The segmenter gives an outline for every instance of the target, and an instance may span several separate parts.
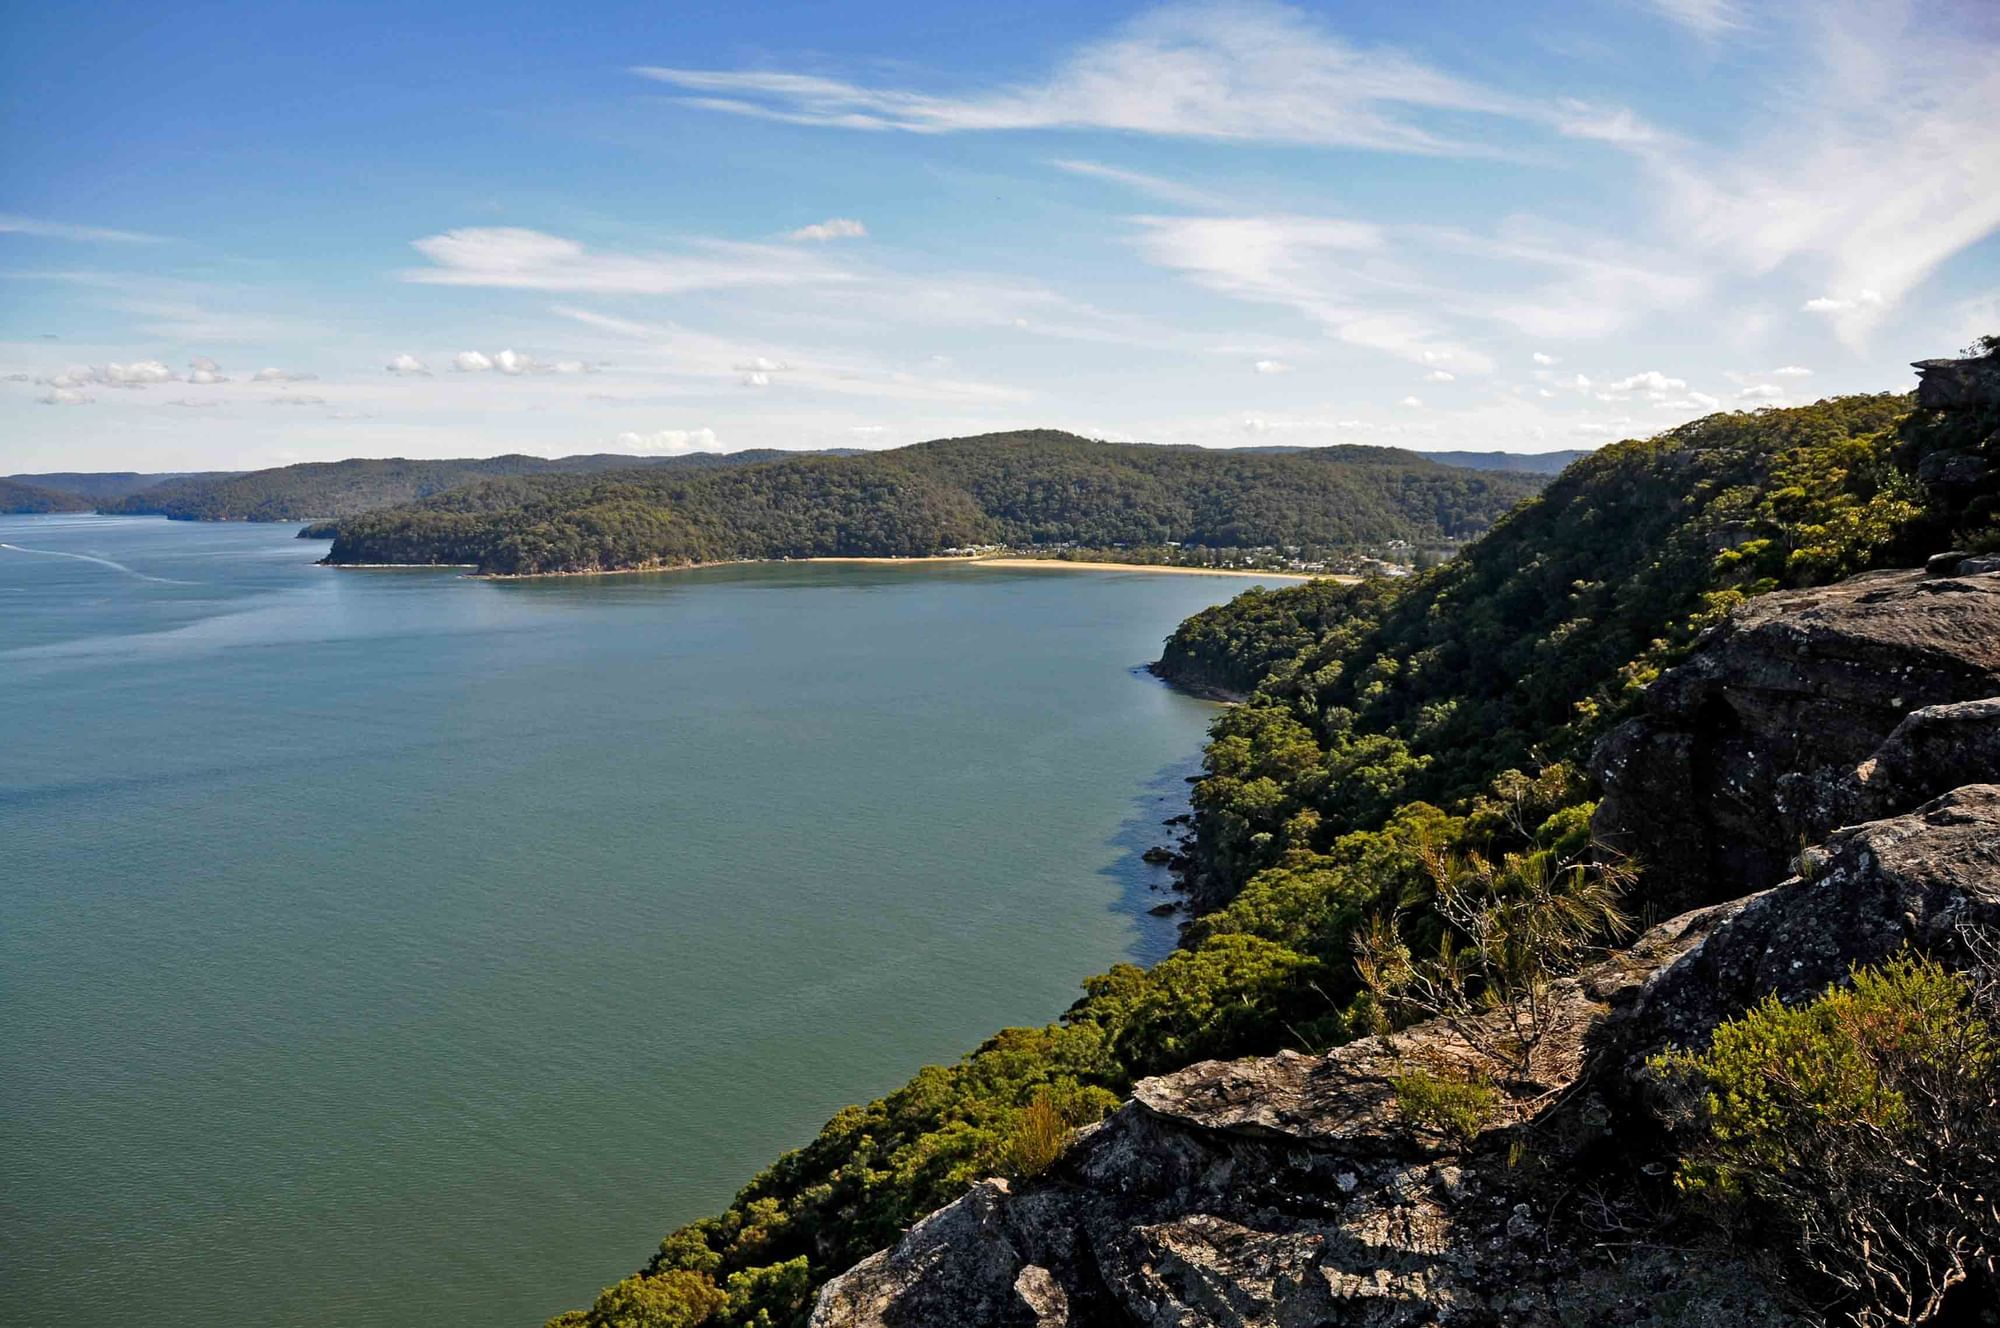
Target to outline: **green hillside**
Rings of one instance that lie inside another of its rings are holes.
[[[701,470],[747,464],[789,455],[768,449],[731,453],[697,453],[649,460],[624,454],[589,454],[550,459],[521,455],[447,460],[362,459],[300,464],[245,473],[218,472],[168,480],[104,503],[99,510],[117,515],[164,515],[175,519],[221,521],[299,521],[341,516],[417,501],[475,481],[505,477],[635,469]]]
[[[810,456],[710,473],[656,470],[585,476],[538,476],[469,486],[408,507],[340,521],[329,561],[336,563],[460,563],[507,574],[626,569],[728,560],[847,555],[915,556],[975,545],[1062,546],[1348,547],[1385,541],[1473,537],[1542,483],[1539,478],[1455,469],[1392,449],[1342,447],[1279,455],[1098,442],[1054,431],[1027,431],[931,442],[891,451],[848,456]]]
[[[79,511],[90,511],[94,505],[90,500],[75,493],[9,479],[0,479],[0,514],[24,514]]]
[[[1084,983],[1084,995],[1055,1025],[1005,1030],[952,1066],[930,1066],[885,1099],[839,1112],[815,1139],[752,1179],[725,1213],[673,1232],[642,1271],[556,1323],[577,1328],[637,1322],[802,1325],[814,1285],[896,1239],[905,1227],[988,1175],[1030,1176],[1047,1161],[1049,1136],[1099,1117],[1139,1078],[1210,1058],[1324,1048],[1384,1025],[1356,970],[1355,940],[1366,919],[1393,913],[1413,945],[1438,936],[1430,865],[1439,854],[1477,850],[1493,861],[1570,863],[1585,846],[1592,791],[1578,758],[1637,690],[1708,622],[1747,595],[1779,585],[1816,583],[1910,557],[1946,535],[1948,516],[1895,460],[1899,442],[1931,425],[1903,395],[1840,398],[1797,409],[1718,415],[1586,457],[1448,565],[1404,580],[1252,592],[1189,621],[1171,639],[1159,670],[1171,678],[1249,694],[1217,721],[1197,789],[1196,900],[1202,911],[1175,953],[1148,971],[1124,964]]]

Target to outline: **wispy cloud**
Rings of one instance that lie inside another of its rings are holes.
[[[763,346],[666,323],[640,321],[571,306],[555,306],[551,312],[578,324],[635,343],[646,352],[636,371],[691,380],[696,384],[771,387],[781,382],[787,387],[840,395],[918,402],[987,403],[1019,400],[1026,394],[1008,387],[901,369],[862,357],[829,355],[804,348]]]
[[[1856,345],[1915,288],[1950,258],[2000,227],[2000,39],[1962,6],[1835,0],[1802,9],[1796,43],[1806,58],[1795,77],[1766,80],[1765,131],[1731,153],[1669,147],[1642,153],[1661,180],[1661,201],[1695,252],[1759,276],[1794,263],[1822,284],[1804,310],[1828,317],[1843,340]]]
[[[1745,26],[1746,17],[1738,0],[1649,0],[1650,8],[1701,37],[1713,40]]]
[[[1049,164],[1058,169],[1074,175],[1105,181],[1164,202],[1199,208],[1219,207],[1222,201],[1218,195],[1159,176],[1080,159],[1053,159]]]
[[[0,234],[11,234],[78,242],[99,242],[129,244],[153,244],[166,242],[163,237],[143,233],[27,217],[17,214],[0,214]]]
[[[864,85],[805,73],[637,67],[635,73],[695,95],[684,100],[712,110],[791,122],[865,130],[922,133],[1050,129],[1098,129],[1217,140],[1248,140],[1372,148],[1419,153],[1483,153],[1487,149],[1423,121],[1431,113],[1530,114],[1522,102],[1444,72],[1397,50],[1354,46],[1300,10],[1274,4],[1180,5],[1139,17],[1116,35],[1073,52],[1042,80],[952,96]]]
[[[702,240],[683,253],[622,253],[594,251],[574,240],[526,228],[460,228],[417,240],[412,244],[433,266],[404,271],[402,279],[419,284],[520,289],[559,292],[662,295],[732,287],[773,286],[844,280],[847,273],[791,246]]]

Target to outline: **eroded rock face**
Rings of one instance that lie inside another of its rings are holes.
[[[1915,362],[1911,366],[1918,370],[1917,405],[1923,409],[1966,410],[2000,403],[2000,356],[1989,355],[1980,357],[1932,359]]]
[[[1770,594],[1748,604],[1712,635],[1688,661],[1663,675],[1646,693],[1641,714],[1606,735],[1592,763],[1605,792],[1592,826],[1603,840],[1637,857],[1644,868],[1644,900],[1656,916],[1743,894],[1786,876],[1800,849],[1844,822],[1905,809],[1947,787],[2000,776],[1981,738],[1963,744],[1942,735],[1978,728],[1936,716],[1878,755],[1912,712],[2000,696],[2000,574],[1930,577],[1915,571],[1872,573],[1827,588]],[[1948,759],[1964,763],[1919,770],[1909,763]]]
[[[1469,1153],[1453,1156],[1418,1141],[1397,1117],[1389,1077],[1410,1064],[1462,1058],[1470,1049],[1451,1029],[1433,1025],[1355,1043],[1319,1057],[1293,1055],[1200,1065],[1139,1084],[1132,1101],[1080,1137],[1050,1175],[1019,1191],[988,1181],[823,1289],[812,1328],[1141,1325],[1145,1328],[1395,1328],[1425,1324],[1743,1328],[1796,1323],[1753,1266],[1722,1245],[1690,1249],[1686,1231],[1664,1239],[1662,1193],[1667,1143],[1644,1058],[1668,1044],[1693,1044],[1770,990],[1802,996],[1909,941],[1948,951],[1966,924],[2000,925],[2000,786],[1959,789],[1916,812],[1845,831],[1826,846],[1816,871],[1759,895],[1680,916],[1558,990],[1556,1018],[1536,1072],[1552,1091],[1504,1110]],[[1535,1165],[1509,1165],[1504,1143],[1519,1142]]]

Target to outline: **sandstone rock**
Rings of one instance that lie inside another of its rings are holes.
[[[2000,695],[2000,576],[1928,577],[1917,571],[1862,575],[1831,587],[1768,595],[1751,602],[1715,631],[1689,660],[1666,673],[1647,690],[1640,715],[1606,735],[1592,761],[1605,792],[1592,826],[1603,840],[1637,857],[1643,867],[1643,896],[1654,917],[1745,893],[1788,875],[1799,849],[1844,821],[1860,803],[1857,773],[1911,711]],[[1991,770],[1957,770],[1952,781],[2000,777]],[[1867,801],[1873,814],[1909,808],[1876,798]],[[1939,782],[1918,780],[1917,798],[1939,790]]]
[[[1081,1135],[1050,1175],[1021,1190],[988,1181],[823,1289],[812,1328],[1140,1325],[1144,1328],[1392,1328],[1427,1324],[1742,1328],[1797,1324],[1755,1264],[1720,1243],[1690,1249],[1665,1212],[1631,1197],[1663,1191],[1667,1142],[1650,1104],[1645,1057],[1669,1044],[1693,1044],[1768,992],[1802,997],[1908,942],[1948,951],[1966,924],[2000,924],[2000,786],[1961,788],[1913,813],[1844,831],[1826,845],[1819,869],[1754,897],[1680,916],[1560,988],[1544,1073],[1558,1089],[1502,1112],[1473,1153],[1454,1159],[1414,1139],[1396,1115],[1388,1077],[1417,1057],[1453,1059],[1469,1051],[1452,1029],[1432,1025],[1330,1051],[1200,1065],[1141,1083],[1127,1105]],[[1518,1139],[1539,1165],[1508,1166],[1499,1145]]]
[[[1962,359],[1931,359],[1912,363],[1912,367],[1918,370],[1917,404],[1924,409],[1961,410],[2000,403],[2000,356],[1991,355]]]
[[[1983,700],[1921,708],[1906,716],[1878,749],[1854,771],[1851,796],[1842,819],[1854,821],[1877,819],[1919,804],[1962,785],[2000,778],[2000,696]]]
[[[1719,922],[1702,944],[1653,979],[1635,1010],[1628,1039],[1639,1056],[1670,1042],[1695,1046],[1718,1024],[1771,993],[1793,1001],[1845,979],[1852,966],[1880,961],[1908,945],[1948,955],[1957,947],[1964,926],[2000,926],[2000,784],[1958,788],[1911,813],[1842,830],[1810,856],[1812,870],[1748,900]]]

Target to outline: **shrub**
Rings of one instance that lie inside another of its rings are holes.
[[[727,1297],[706,1274],[677,1269],[656,1274],[631,1276],[605,1289],[580,1321],[589,1328],[694,1328],[707,1322],[727,1304]],[[563,1324],[561,1316],[552,1323]]]
[[[1497,1114],[1501,1096],[1488,1077],[1455,1069],[1439,1073],[1425,1068],[1414,1068],[1390,1080],[1400,1114],[1413,1128],[1440,1136],[1461,1150],[1469,1147],[1484,1126]]]
[[[1848,1296],[1857,1324],[1917,1324],[1936,1316],[1952,1286],[2000,1266],[2000,1167],[1992,1142],[2000,1128],[2000,1038],[1968,981],[1927,959],[1903,955],[1795,1008],[1770,997],[1741,1018],[1718,1028],[1706,1053],[1669,1052],[1653,1060],[1655,1070],[1697,1091],[1698,1142],[1685,1155],[1677,1179],[1684,1191],[1721,1205],[1753,1208],[1758,1220],[1788,1231],[1796,1257]]]

